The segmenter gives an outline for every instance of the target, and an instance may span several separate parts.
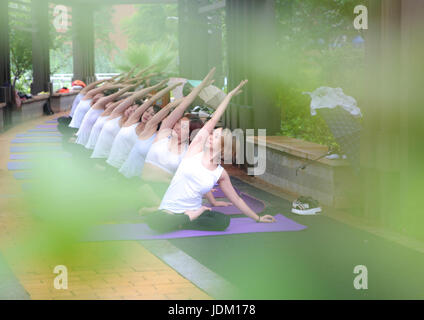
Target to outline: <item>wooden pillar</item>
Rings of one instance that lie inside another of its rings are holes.
[[[229,89],[234,88],[242,79],[248,79],[249,83],[243,89],[243,93],[234,100],[226,115],[226,125],[232,128],[241,128],[266,129],[268,136],[280,131],[280,110],[274,105],[275,97],[273,89],[275,84],[274,73],[273,55],[275,51],[276,40],[275,33],[275,15],[274,0],[257,1],[251,0],[227,0],[226,3],[228,63],[229,71],[228,79]]]
[[[36,94],[42,91],[48,92],[50,89],[50,77],[49,40],[49,22],[50,24],[48,13],[48,1],[45,0],[31,1],[32,21],[33,25],[32,42],[33,76],[33,82],[31,86],[31,90],[32,94]]]
[[[73,67],[74,73],[73,80],[81,80],[87,83],[93,82],[95,79],[95,73],[94,36],[93,8],[88,5],[79,5],[75,4],[72,9],[73,48]]]
[[[208,32],[206,16],[199,13],[200,2],[196,0],[178,0],[179,27],[179,70],[181,76],[190,79],[201,79],[208,73]]]
[[[9,30],[8,1],[1,1],[0,4],[0,103],[6,103],[6,107],[0,109],[1,114],[0,120],[4,123],[0,124],[0,128],[4,128],[8,126],[11,122],[11,98],[10,63],[10,57],[9,34]]]
[[[10,58],[9,37],[9,29],[8,6],[8,1],[1,1],[0,4],[0,86],[10,85]]]

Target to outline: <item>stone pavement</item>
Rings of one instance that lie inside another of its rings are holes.
[[[24,289],[29,295],[30,299],[148,299],[211,299],[211,297],[147,250],[137,241],[102,242],[92,243],[80,243],[74,249],[78,254],[78,258],[70,261],[49,261],[54,259],[39,256],[23,255],[17,250],[17,244],[18,235],[26,235],[33,218],[25,212],[25,207],[20,203],[21,187],[22,181],[13,179],[13,173],[7,170],[7,164],[9,160],[11,141],[16,135],[61,115],[61,113],[20,124],[0,135],[0,252],[16,279],[15,286]],[[54,279],[58,274],[54,274],[54,267],[59,264],[67,266],[68,276],[68,290],[59,290],[54,288]]]

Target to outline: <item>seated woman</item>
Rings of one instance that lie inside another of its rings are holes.
[[[192,135],[204,124],[200,121],[183,116],[186,108],[190,106],[201,90],[211,84],[215,69],[214,67],[201,83],[188,94],[178,106],[162,123],[160,129],[157,133],[153,143],[148,152],[145,159],[145,164],[141,176],[144,183],[140,191],[149,196],[150,204],[149,208],[145,207],[140,209],[140,213],[144,214],[156,209],[167,189],[172,178],[187,150]],[[224,201],[216,201],[211,192],[206,195],[213,206],[227,206],[232,204]]]
[[[175,84],[160,91],[146,101],[134,112],[131,115],[128,119],[122,126],[115,138],[108,158],[106,162],[112,166],[119,169],[127,158],[132,148],[137,141],[138,135],[145,129],[146,125],[160,108],[159,106],[155,106],[154,103],[160,99],[169,92],[181,84]]]
[[[228,199],[247,216],[258,222],[275,222],[274,216],[269,215],[259,216],[247,206],[243,199],[238,196],[232,185],[228,174],[223,167],[219,165],[225,146],[224,142],[231,134],[230,130],[214,129],[229,103],[232,97],[240,93],[240,89],[248,81],[242,81],[234,90],[230,92],[216,110],[211,118],[198,133],[190,145],[163,198],[158,210],[146,216],[146,221],[150,228],[163,233],[180,229],[211,230],[221,231],[226,229],[230,222],[229,216],[213,211],[209,208],[202,205],[202,196],[210,191],[217,182]]]
[[[150,148],[146,156],[144,167],[141,174],[142,180],[146,183],[144,186],[148,191],[152,198],[156,198],[156,202],[160,202],[188,147],[190,134],[189,130],[190,124],[189,119],[183,116],[186,109],[190,106],[201,90],[212,83],[212,79],[215,71],[215,67],[208,74],[200,84],[192,90],[161,124],[160,130],[157,133],[153,143]]]
[[[114,93],[111,91],[105,91],[105,96],[101,98],[95,103],[91,107],[85,115],[83,119],[80,127],[77,133],[76,132],[77,137],[76,144],[86,145],[87,144],[91,131],[94,124],[102,113],[105,111],[107,104],[114,101],[123,94],[137,86],[140,83],[135,83],[137,84],[127,86],[124,88]]]
[[[161,121],[165,118],[172,109],[177,106],[181,103],[183,99],[177,99],[167,105],[161,109],[155,114],[151,120],[147,122],[144,129],[138,136],[138,138],[135,144],[131,150],[127,158],[121,167],[119,171],[122,174],[127,178],[140,177],[142,172],[147,154],[156,136],[160,126]]]
[[[70,128],[69,125],[72,120],[74,114],[77,107],[81,101],[88,92],[93,89],[99,84],[104,82],[107,80],[99,80],[94,82],[93,82],[88,85],[84,88],[80,90],[76,97],[75,97],[70,111],[69,116],[59,117],[58,120],[58,130],[64,135],[71,135],[75,133],[75,128]],[[112,78],[107,81],[110,81],[115,78]]]
[[[145,96],[152,91],[157,89],[161,87],[167,81],[162,81],[154,86],[143,89],[134,94],[126,99],[117,106],[112,112],[105,123],[99,135],[94,148],[91,158],[106,158],[109,156],[112,145],[115,138],[122,126],[142,102],[138,100]],[[143,112],[148,108],[144,108]],[[138,104],[134,103],[138,102]]]
[[[86,145],[84,146],[88,149],[94,149],[95,146],[99,135],[104,125],[108,119],[112,112],[122,101],[118,101],[114,102],[110,102],[106,105],[105,110],[101,113],[99,117],[94,124],[92,128]]]

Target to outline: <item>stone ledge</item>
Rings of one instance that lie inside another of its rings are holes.
[[[324,154],[328,152],[328,147],[319,144],[301,140],[285,136],[248,136],[245,141],[252,143],[252,138],[256,146],[260,141],[262,142],[266,139],[266,144],[267,148],[269,148],[290,154],[300,158],[303,158],[307,160],[311,160],[315,159]],[[317,160],[317,162],[331,166],[349,166],[348,160],[340,159],[331,160],[329,159],[324,158]]]
[[[354,173],[347,160],[334,160],[324,159],[317,161],[311,161],[304,170],[296,170],[309,160],[315,159],[327,152],[327,147],[317,144],[283,136],[267,136],[265,153],[259,151],[258,145],[262,145],[265,137],[255,137],[251,136],[246,138],[246,143],[253,144],[255,153],[262,164],[266,164],[264,173],[260,175],[254,176],[258,179],[280,188],[291,194],[298,196],[301,195],[310,196],[318,200],[323,205],[336,208],[349,208],[352,204],[352,200],[358,197],[358,178]]]
[[[54,93],[50,96],[55,97],[60,97],[71,96],[76,95],[80,92],[76,91],[71,91],[73,92],[63,93]]]
[[[34,96],[30,99],[24,100],[22,101],[22,105],[23,105],[38,101],[46,100],[51,96],[47,94],[43,94],[43,95]]]

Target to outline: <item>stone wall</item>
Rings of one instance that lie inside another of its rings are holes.
[[[43,115],[43,106],[47,101],[48,97],[46,94],[45,96],[35,97],[31,99],[24,101],[19,109],[15,108],[12,113],[12,123],[13,125],[29,120],[44,116]]]
[[[72,93],[54,94],[52,95],[51,100],[51,108],[53,112],[57,113],[65,111],[70,110],[72,106],[72,104],[78,92],[70,92]]]
[[[339,208],[346,208],[351,207],[353,199],[357,196],[358,192],[357,184],[359,179],[354,173],[347,161],[322,159],[322,161],[313,161],[303,170],[298,170],[296,175],[296,169],[304,164],[310,159],[315,159],[317,154],[324,154],[325,150],[322,146],[303,142],[299,140],[285,137],[282,137],[283,142],[277,144],[275,139],[271,143],[267,143],[265,155],[267,159],[260,159],[260,161],[266,161],[266,169],[264,174],[255,176],[264,181],[279,187],[291,194],[296,195],[310,196],[316,199],[324,205]],[[257,139],[254,143],[255,155],[259,155],[258,150]],[[247,139],[247,143],[253,144],[252,140]],[[266,137],[270,138],[280,138],[280,137]]]

